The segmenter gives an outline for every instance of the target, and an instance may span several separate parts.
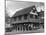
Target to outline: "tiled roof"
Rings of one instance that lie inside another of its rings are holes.
[[[13,17],[26,14],[30,12],[31,12],[32,7],[34,7],[36,6],[32,6],[30,7],[28,7],[16,12],[12,17]]]

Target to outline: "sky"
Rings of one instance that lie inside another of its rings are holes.
[[[14,1],[6,1],[6,12],[8,15],[8,16],[12,17],[16,12],[27,7],[35,5],[37,6],[38,13],[42,7],[43,8],[44,8],[44,4],[39,2],[28,2],[24,1],[26,2]]]

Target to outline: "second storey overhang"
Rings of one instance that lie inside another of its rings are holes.
[[[22,19],[21,21],[12,21],[12,24],[21,23],[29,23],[27,22],[36,23],[41,23],[43,22],[39,19],[34,19],[30,18],[26,20]]]

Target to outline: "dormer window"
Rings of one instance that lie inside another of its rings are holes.
[[[33,12],[33,10],[30,11]]]
[[[35,10],[35,8],[32,9]]]
[[[37,12],[35,10],[31,10],[32,14],[33,13]]]
[[[33,14],[34,13],[32,9],[30,13],[31,14]]]

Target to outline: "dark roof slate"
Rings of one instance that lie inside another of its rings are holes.
[[[13,17],[26,14],[30,12],[32,8],[32,7],[36,7],[35,6],[31,6],[29,7],[28,7],[16,12],[12,17]]]

